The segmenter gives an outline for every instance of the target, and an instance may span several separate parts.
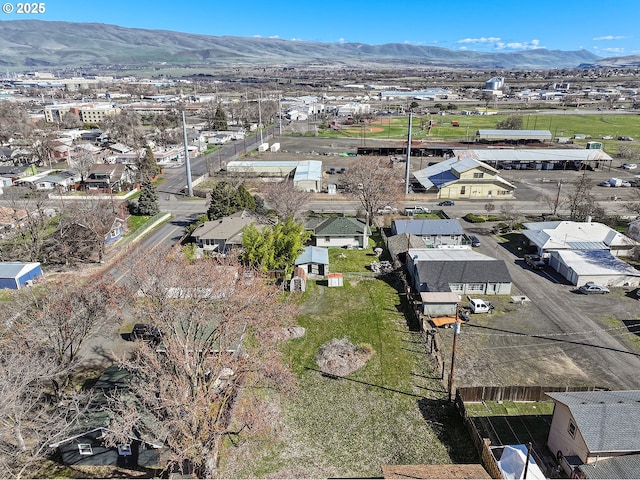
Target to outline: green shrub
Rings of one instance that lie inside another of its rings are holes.
[[[469,213],[463,217],[465,220],[471,223],[482,223],[486,221],[486,219],[484,216],[471,213]]]

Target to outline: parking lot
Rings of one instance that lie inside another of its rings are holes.
[[[470,314],[470,321],[462,326],[456,348],[455,382],[459,385],[534,385],[557,386],[595,385],[613,389],[640,389],[640,378],[637,374],[640,363],[640,332],[633,326],[640,323],[640,302],[636,296],[636,289],[613,288],[608,295],[585,295],[576,292],[576,287],[569,284],[548,268],[535,270],[506,248],[497,237],[490,234],[487,226],[477,227],[465,223],[464,228],[481,238],[480,252],[505,261],[513,280],[512,295],[525,296],[528,300],[522,303],[512,303],[508,296],[489,298],[496,308],[491,314]],[[453,334],[451,329],[439,329],[444,347],[443,357],[449,366]]]

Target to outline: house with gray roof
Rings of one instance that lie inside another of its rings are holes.
[[[407,256],[407,267],[410,283],[417,292],[451,292],[461,295],[510,295],[512,286],[512,280],[505,262],[469,249],[440,249],[427,248],[423,249],[409,249]]]
[[[554,410],[547,442],[548,447],[556,456],[565,472],[569,475],[576,474],[583,478],[640,478],[640,390],[624,391],[558,392],[549,392],[545,394],[555,402]]]
[[[327,247],[368,248],[368,241],[371,234],[370,228],[367,224],[365,219],[349,217],[330,217],[319,221],[315,220],[307,223],[306,227],[312,231],[312,241],[315,246]]]
[[[243,210],[226,217],[216,220],[205,222],[194,230],[192,235],[199,247],[205,250],[221,253],[227,253],[231,248],[242,246],[243,230],[247,225],[256,224],[257,228],[261,228],[261,224],[257,221],[257,217],[247,210]]]
[[[443,246],[468,246],[470,249],[470,244],[459,221],[456,219],[397,219],[392,221],[391,232],[393,236],[403,234],[420,237],[425,247],[435,248],[439,248]]]

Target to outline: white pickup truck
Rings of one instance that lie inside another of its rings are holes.
[[[405,207],[405,215],[410,216],[412,216],[418,214],[426,214],[431,213],[429,209],[425,207],[417,205],[418,206]]]

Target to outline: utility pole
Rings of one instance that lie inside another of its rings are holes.
[[[261,97],[259,97],[258,101],[259,119],[260,139],[260,143],[262,146],[263,142],[263,133],[262,126],[261,107]]]
[[[191,175],[189,154],[188,153],[188,142],[186,126],[185,113],[183,109],[182,114],[183,131],[184,143],[184,147],[185,163],[187,183],[187,196],[192,197],[193,195],[193,188]]]
[[[523,479],[526,480],[528,471],[528,467],[530,459],[532,447],[532,443],[528,441],[527,448],[527,453],[526,460],[524,468]]]
[[[558,208],[560,199],[560,195],[562,183],[560,180],[557,185],[558,189],[557,188],[557,193],[554,205],[553,215],[555,216]]]
[[[409,193],[410,168],[411,147],[412,121],[412,111],[409,112],[408,131],[407,149],[406,156],[406,163],[405,186],[405,194],[408,195]]]
[[[456,321],[453,326],[453,334],[454,332],[452,348],[451,365],[448,388],[449,392],[449,402],[453,401],[452,400],[452,395],[454,374],[455,358],[457,338],[458,334],[460,330],[460,322],[458,318],[457,307],[456,308]]]

